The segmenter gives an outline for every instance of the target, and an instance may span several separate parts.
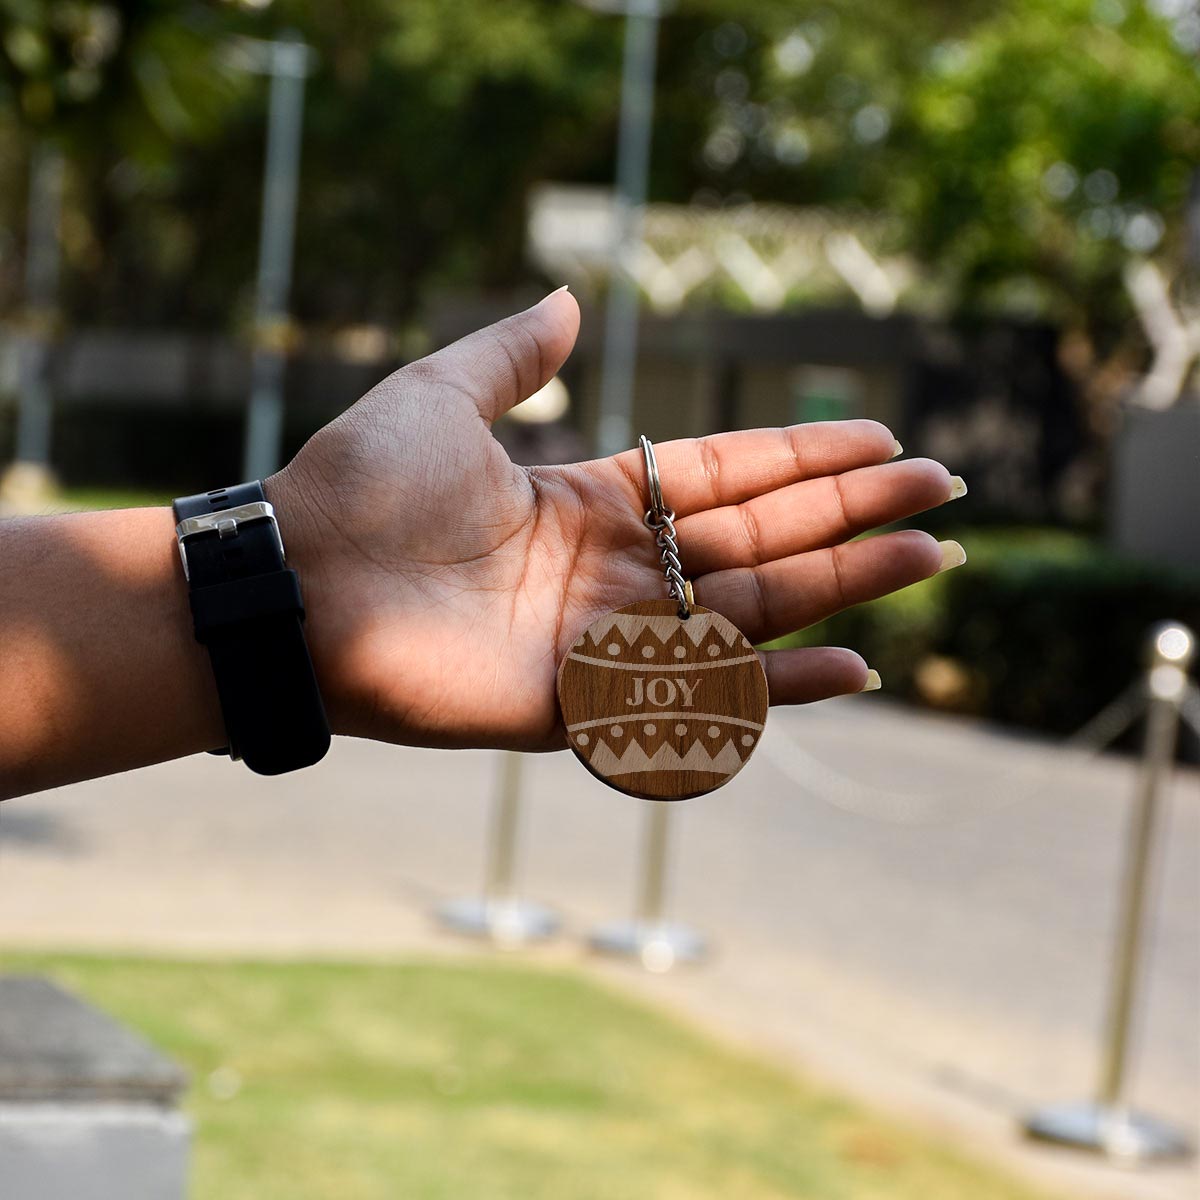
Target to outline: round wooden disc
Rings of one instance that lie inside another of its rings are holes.
[[[768,692],[764,671],[752,646],[735,626],[716,612],[694,605],[688,620],[680,620],[676,601],[665,599],[630,604],[595,621],[573,644],[558,671],[558,697],[571,749],[595,776],[624,793],[648,799],[673,800],[698,796],[722,786],[744,766],[761,735],[767,714]]]

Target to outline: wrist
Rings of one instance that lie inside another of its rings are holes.
[[[173,509],[196,639],[207,652],[221,708],[225,735],[216,745],[257,774],[278,775],[310,766],[322,759],[330,746],[330,728],[304,629],[305,608],[298,571],[287,562],[279,521],[260,481],[249,481],[175,499]]]
[[[274,510],[285,552],[287,566],[297,572],[305,608],[305,636],[331,731],[336,734],[352,733],[342,649],[346,640],[341,631],[337,589],[334,583],[330,549],[332,533],[326,520],[311,505],[312,489],[292,463],[263,481],[264,493]]]

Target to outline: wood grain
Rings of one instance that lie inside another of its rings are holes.
[[[571,749],[593,774],[617,790],[646,799],[675,800],[701,795],[723,785],[744,766],[762,733],[768,706],[767,681],[755,650],[735,626],[715,612],[696,605],[687,621],[679,618],[675,601],[666,599],[634,603],[597,620],[575,641],[558,671],[558,697]]]

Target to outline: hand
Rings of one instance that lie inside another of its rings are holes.
[[[641,520],[648,501],[640,451],[571,466],[524,468],[514,465],[491,433],[491,423],[549,381],[566,359],[578,334],[579,310],[571,295],[558,291],[533,307],[393,374],[308,442],[290,465],[266,483],[277,505],[290,562],[300,570],[307,605],[309,640],[335,732],[413,744],[553,749],[565,746],[554,689],[558,663],[584,628],[607,610],[666,594],[654,542]],[[733,433],[656,445],[665,496],[675,510],[684,570],[693,580],[697,602],[725,614],[756,644],[933,575],[943,564],[939,544],[923,531],[903,531],[855,542],[855,535],[947,501],[953,482],[943,466],[928,460],[889,462],[896,447],[891,432],[873,421],[852,421]],[[774,650],[763,655],[772,703],[800,703],[861,690],[868,676],[864,660],[848,649]]]

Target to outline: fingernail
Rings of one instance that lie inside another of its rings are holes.
[[[966,484],[962,477],[958,476],[951,476],[951,485],[948,500],[955,500],[968,494],[968,489]]]
[[[569,290],[569,284],[564,284],[562,285],[546,295],[540,303],[542,303],[554,296],[563,292]]]
[[[967,559],[966,552],[961,544],[953,540],[946,540],[939,542],[942,560],[937,573],[941,573],[963,565]]]
[[[867,692],[881,689],[882,685],[881,678],[877,670],[872,669],[868,669],[866,682],[860,690],[862,692]]]
[[[893,459],[903,454],[904,450],[902,445],[899,441],[894,439],[894,448],[891,456]]]

